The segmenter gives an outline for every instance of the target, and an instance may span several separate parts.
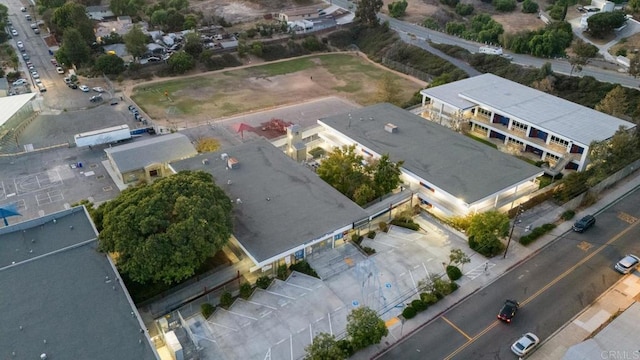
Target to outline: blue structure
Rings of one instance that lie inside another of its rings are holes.
[[[21,215],[17,210],[17,203],[12,203],[14,204],[9,204],[3,207],[0,207],[0,217],[1,215],[5,226],[9,226],[8,225],[7,217],[14,216],[21,216]]]

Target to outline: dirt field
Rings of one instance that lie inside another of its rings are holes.
[[[167,81],[140,84],[133,88],[131,98],[156,122],[202,123],[238,114],[267,109],[279,106],[332,95],[341,97],[362,105],[369,105],[377,102],[378,85],[384,74],[392,74],[403,102],[409,100],[413,94],[425,85],[423,82],[399,75],[354,54],[329,54],[306,57],[232,70],[226,70]]]
[[[506,33],[512,33],[524,30],[532,30],[544,27],[544,23],[538,18],[536,14],[525,14],[521,12],[522,7],[522,3],[517,3],[517,7],[513,12],[507,13],[502,13],[496,12],[491,4],[484,3],[479,0],[463,0],[462,3],[469,3],[473,4],[475,9],[474,14],[483,13],[487,13],[491,14],[493,19],[500,23],[503,27]],[[426,17],[447,17],[454,21],[452,16],[446,13],[455,13],[453,9],[441,4],[439,0],[419,0],[415,1],[410,1],[406,11],[406,16],[401,20],[421,24]],[[384,5],[381,12],[388,14],[388,9],[387,5],[397,0],[384,0]],[[537,1],[542,9],[547,5],[547,1]]]

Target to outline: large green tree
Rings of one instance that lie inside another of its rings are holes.
[[[147,44],[149,40],[148,36],[144,34],[140,27],[138,25],[134,25],[128,33],[123,36],[124,41],[127,52],[131,55],[136,59],[138,59],[147,52]]]
[[[595,14],[591,16],[587,19],[588,28],[588,32],[594,37],[599,38],[603,38],[609,34],[613,32],[613,30],[623,25],[627,20],[624,13],[621,11],[614,11],[612,12],[602,12]]]
[[[184,51],[180,51],[175,53],[168,59],[168,63],[169,67],[173,73],[178,74],[182,74],[194,68],[195,64],[194,58],[189,54]]]
[[[354,191],[364,182],[365,174],[365,169],[363,163],[363,157],[356,153],[356,146],[345,146],[333,150],[322,162],[318,168],[317,173],[322,179],[340,192],[348,197],[352,198]]]
[[[124,61],[123,59],[115,55],[108,54],[104,54],[97,58],[94,65],[94,69],[104,74],[120,74],[125,70]]]
[[[342,350],[339,346],[334,336],[326,333],[320,333],[313,338],[313,342],[305,348],[306,353],[305,360],[342,360],[347,358]]]
[[[160,179],[148,185],[142,185],[125,190],[115,199],[102,204],[95,212],[94,220],[99,231],[100,249],[113,254],[118,268],[131,279],[139,283],[156,282],[173,283],[189,277],[205,260],[220,250],[230,237],[232,228],[231,212],[232,208],[231,202],[223,190],[216,185],[211,175],[203,172],[192,172],[184,171],[172,176]]]
[[[109,4],[111,11],[117,16],[126,15],[130,16],[134,16],[138,14],[142,9],[144,5],[144,0],[110,0]]]
[[[54,32],[63,36],[67,29],[74,29],[80,33],[83,39],[86,44],[92,44],[95,40],[95,35],[92,22],[88,17],[86,13],[86,7],[80,4],[70,1],[55,9],[52,14],[50,24]]]
[[[73,64],[78,65],[88,63],[90,59],[90,49],[89,47],[78,30],[74,28],[69,28],[64,32],[62,44],[56,56],[58,60],[62,60],[62,63],[70,65]]]
[[[389,193],[398,187],[400,182],[401,168],[403,164],[403,160],[396,163],[391,161],[388,154],[383,154],[372,166],[374,171],[373,176],[373,182],[376,188],[378,197]]]
[[[619,85],[608,92],[606,96],[595,106],[595,110],[597,110],[616,117],[621,117],[625,115],[627,111],[628,105],[628,101],[625,90]]]
[[[496,210],[492,210],[483,213],[479,213],[472,216],[467,233],[469,240],[470,247],[474,250],[486,256],[493,256],[497,254],[503,249],[503,245],[500,241],[500,238],[508,235],[509,229],[509,219],[507,215]]]
[[[355,17],[356,21],[370,27],[375,27],[379,25],[379,21],[377,17],[377,13],[379,12],[383,5],[383,0],[360,0],[355,13]]]
[[[199,58],[200,55],[204,49],[202,41],[198,33],[193,32],[185,35],[185,42],[183,50],[195,58]]]
[[[388,330],[383,320],[379,317],[375,311],[367,307],[361,307],[353,310],[347,317],[347,323],[346,332],[355,350],[362,349],[370,345],[376,344],[380,343],[381,339],[388,334]]]

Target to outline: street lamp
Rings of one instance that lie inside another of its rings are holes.
[[[521,203],[518,207],[517,212],[512,225],[509,235],[507,244],[503,255],[503,259],[506,258],[507,252],[511,241],[515,226],[520,215],[523,211],[522,212],[522,207]]]

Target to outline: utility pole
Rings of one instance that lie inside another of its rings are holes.
[[[511,241],[515,226],[521,213],[522,213],[522,207],[521,203],[518,207],[516,215],[514,218],[512,226],[509,235],[507,244],[503,255],[503,259],[506,258],[507,252]]]

